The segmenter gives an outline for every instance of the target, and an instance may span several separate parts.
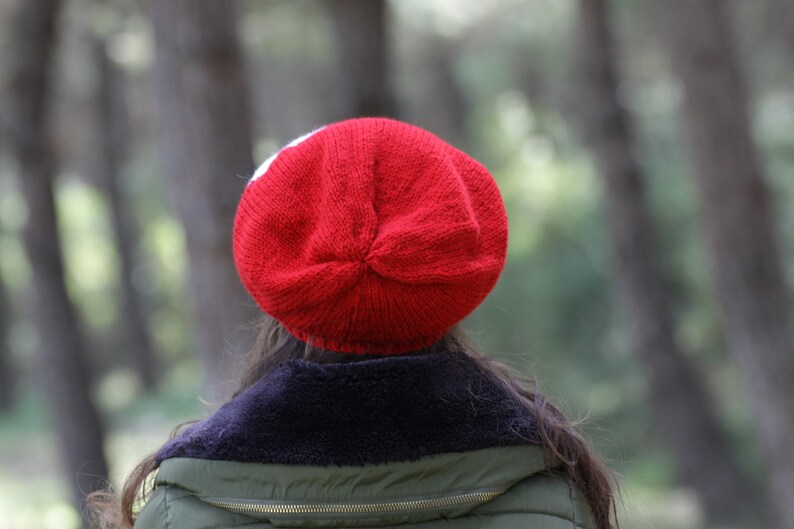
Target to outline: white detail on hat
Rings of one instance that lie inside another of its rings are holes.
[[[322,126],[293,140],[280,150],[275,153],[262,163],[259,168],[255,171],[253,177],[249,180],[249,185],[266,173],[270,166],[280,153],[287,149],[296,146],[310,137],[326,127]]]

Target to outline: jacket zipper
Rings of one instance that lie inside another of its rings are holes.
[[[504,490],[461,493],[439,497],[421,499],[397,500],[385,502],[358,503],[259,503],[244,501],[231,501],[223,499],[207,498],[202,498],[205,502],[217,507],[236,512],[270,515],[279,515],[302,514],[307,515],[330,514],[359,514],[413,512],[465,505],[471,503],[481,503],[489,501],[502,494]]]

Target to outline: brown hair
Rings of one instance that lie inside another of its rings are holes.
[[[570,421],[541,395],[528,389],[529,381],[503,363],[481,354],[459,326],[455,326],[434,346],[471,360],[495,381],[510,391],[536,418],[543,444],[551,451],[550,470],[564,472],[583,493],[592,512],[598,529],[613,529],[617,527],[614,489],[615,485],[614,475],[592,450]],[[371,356],[338,353],[321,349],[300,341],[289,333],[274,319],[266,318],[263,322],[255,345],[249,355],[248,364],[235,395],[239,394],[283,362],[299,358],[320,363],[334,363],[358,361]],[[129,529],[133,527],[137,512],[154,488],[153,475],[159,465],[153,453],[141,462],[126,479],[120,497],[110,489],[92,493],[87,500],[93,520],[100,529]],[[172,438],[179,432],[179,427],[172,434]],[[429,348],[416,353],[427,352]]]

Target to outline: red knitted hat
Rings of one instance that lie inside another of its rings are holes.
[[[340,352],[390,354],[417,350],[435,343],[455,324],[471,313],[494,287],[504,265],[507,246],[507,218],[499,190],[491,175],[480,163],[421,128],[385,118],[360,118],[328,125],[292,142],[260,167],[242,195],[234,225],[234,258],[242,282],[262,309],[283,324],[294,335],[319,347]]]

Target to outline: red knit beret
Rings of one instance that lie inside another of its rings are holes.
[[[417,350],[435,343],[455,324],[471,313],[493,288],[505,263],[508,230],[507,219],[500,192],[488,171],[477,161],[421,128],[385,118],[360,118],[325,126],[292,142],[262,165],[249,183],[239,203],[234,226],[234,257],[241,280],[259,306],[298,338],[325,349],[353,353],[392,354]]]

